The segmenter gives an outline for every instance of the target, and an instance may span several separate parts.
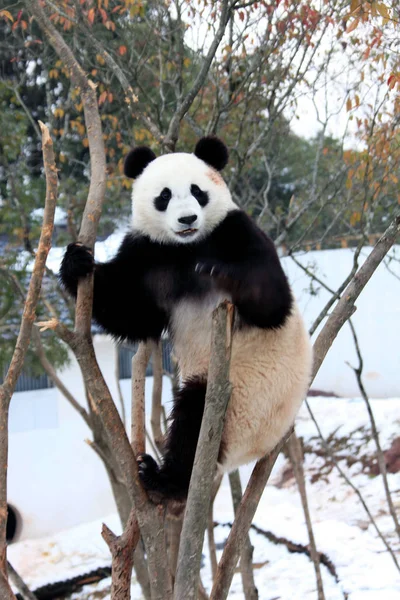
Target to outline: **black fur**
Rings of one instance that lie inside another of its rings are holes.
[[[79,243],[72,243],[67,246],[67,250],[63,258],[61,265],[59,277],[67,291],[73,296],[76,297],[77,293],[77,284],[79,279],[85,277],[93,271],[94,267],[94,259],[93,254],[89,248]]]
[[[155,160],[156,156],[152,150],[145,146],[137,147],[130,151],[127,155],[124,162],[124,172],[125,176],[131,178],[135,178],[139,176],[151,161]]]
[[[175,395],[174,402],[164,455],[161,467],[157,464],[151,456],[145,454],[140,456],[138,460],[139,466],[139,474],[146,489],[166,497],[180,500],[186,497],[190,481],[205,404],[206,381],[198,378],[194,378],[187,381]]]
[[[173,306],[183,297],[202,298],[215,286],[230,293],[242,324],[264,328],[274,328],[283,325],[292,305],[291,292],[273,243],[251,220],[244,212],[237,210],[231,212],[205,240],[188,244],[162,244],[151,241],[147,236],[127,234],[116,256],[110,262],[94,265],[94,292],[93,317],[104,330],[117,338],[132,341],[160,338],[162,331],[168,327]],[[68,248],[61,265],[60,274],[61,281],[70,293],[76,297],[78,279],[93,270],[93,259],[87,248],[72,243]]]
[[[167,208],[170,200],[172,196],[171,190],[168,188],[164,188],[160,194],[159,196],[154,199],[154,205],[157,210],[161,212],[165,211]]]
[[[200,189],[196,184],[192,184],[190,190],[192,195],[196,198],[198,202],[201,207],[205,207],[208,203],[209,202],[209,198],[208,193]]]
[[[215,136],[207,136],[202,138],[197,142],[194,153],[197,157],[205,162],[220,172],[226,165],[229,157],[228,149],[220,139]]]

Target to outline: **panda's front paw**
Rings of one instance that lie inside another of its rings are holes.
[[[67,246],[67,249],[61,264],[59,276],[65,287],[74,295],[76,295],[77,283],[79,279],[84,277],[93,272],[94,266],[94,259],[93,254],[89,248],[79,243],[72,243]]]
[[[235,278],[234,270],[227,265],[221,263],[210,261],[203,261],[197,263],[195,267],[195,272],[201,275],[209,276],[219,282],[225,289],[232,290],[239,285],[240,281]]]

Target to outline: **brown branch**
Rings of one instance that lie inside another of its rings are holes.
[[[125,428],[127,424],[126,417],[126,413],[124,400],[120,383],[120,379],[119,356],[119,346],[116,344],[114,348],[115,354],[115,376],[117,391],[120,403],[121,409],[121,418]]]
[[[130,600],[131,596],[131,587],[132,571],[134,559],[134,551],[139,540],[140,534],[138,524],[136,518],[134,509],[132,509],[125,529],[121,536],[117,536],[103,523],[102,536],[109,548],[112,556],[112,573],[111,600]]]
[[[162,453],[164,442],[164,436],[161,427],[162,405],[163,366],[162,361],[162,342],[157,343],[159,344],[153,343],[152,347],[153,385],[152,394],[151,425],[154,442],[158,450]]]
[[[225,32],[230,16],[232,8],[230,0],[223,0],[221,8],[219,26],[211,45],[200,70],[191,88],[184,99],[180,103],[170,122],[166,138],[165,137],[164,144],[169,150],[173,151],[179,136],[179,130],[180,124],[185,115],[190,108],[201,88],[204,84],[216,52]]]
[[[232,325],[234,309],[232,304],[225,301],[213,312],[212,327],[211,352],[204,412],[190,484],[180,544],[174,596],[176,600],[187,600],[196,597],[199,584],[199,574],[202,549],[212,488],[220,446],[225,414],[231,391],[229,376],[232,333]]]
[[[42,146],[46,184],[46,194],[42,228],[32,274],[24,307],[19,334],[9,368],[3,383],[0,387],[0,429],[3,433],[0,437],[0,597],[5,600],[14,597],[7,581],[6,542],[7,506],[7,473],[8,451],[8,414],[10,401],[23,366],[24,359],[29,345],[32,329],[36,314],[36,308],[40,295],[41,287],[46,261],[51,245],[57,194],[58,181],[52,142],[47,128],[39,121],[42,133]]]
[[[311,518],[309,510],[307,495],[303,464],[304,458],[301,443],[294,430],[287,443],[287,447],[300,495],[304,514],[310,543],[310,556],[313,563],[316,577],[318,600],[325,600],[323,585],[320,566],[320,555],[317,550],[314,535]]]
[[[21,577],[14,569],[10,562],[7,563],[8,569],[9,577],[11,581],[18,590],[23,600],[37,600],[37,596],[30,590]]]
[[[313,273],[298,260],[293,253],[288,254],[294,262],[298,266],[312,279],[332,294],[332,295],[313,323],[309,330],[309,335],[312,336],[328,313],[330,309],[336,301],[341,295],[343,291],[353,278],[358,268],[358,259],[364,243],[364,239],[361,239],[354,253],[352,269],[348,275],[336,291],[331,288],[321,279]]]
[[[254,549],[251,543],[249,533],[247,532],[244,546],[240,560],[240,567],[243,589],[245,600],[259,600],[258,591],[255,585],[254,578],[252,558]],[[229,474],[229,478],[234,509],[234,514],[236,515],[242,496],[242,489],[239,471],[237,469]]]
[[[145,452],[145,442],[146,438],[145,421],[145,388],[146,370],[151,354],[151,347],[149,343],[140,343],[137,351],[132,360],[132,403],[131,426],[131,444],[135,457]]]
[[[90,416],[83,406],[79,403],[60,379],[54,367],[50,362],[47,357],[41,341],[40,334],[37,328],[34,326],[32,333],[32,339],[36,355],[37,355],[44,370],[57,388],[63,395],[70,404],[81,416],[89,428],[91,428]]]
[[[210,596],[210,600],[226,600],[237,563],[242,552],[249,529],[266,484],[268,480],[273,467],[280,452],[293,430],[291,429],[288,433],[267,456],[257,462],[254,468],[242,500],[239,505],[234,522],[218,566],[217,576]]]
[[[91,173],[88,197],[85,207],[78,241],[93,249],[99,222],[105,195],[106,183],[106,161],[103,137],[95,84],[88,78],[72,51],[58,31],[51,22],[38,0],[26,0],[27,9],[32,13],[52,46],[69,71],[72,81],[80,91],[84,108],[84,112],[90,155]],[[79,283],[76,307],[75,326],[75,332],[90,337],[93,293],[93,276],[84,279]]]
[[[222,473],[217,473],[214,479],[213,486],[209,508],[208,517],[207,530],[207,534],[210,557],[211,570],[212,574],[212,581],[214,582],[216,575],[218,565],[214,532],[214,521],[213,514],[214,502],[222,481],[223,475]]]
[[[143,534],[147,552],[151,589],[151,595],[152,599],[166,600],[172,596],[172,583],[171,574],[167,566],[167,554],[164,531],[164,510],[162,506],[156,506],[150,503],[139,481],[140,495],[144,494],[145,498],[144,504],[138,504],[135,499],[137,510],[137,517],[140,523],[140,529]],[[131,439],[132,449],[135,457],[140,453],[145,452],[145,387],[146,369],[151,353],[151,344],[142,342],[132,360],[132,396]]]
[[[351,316],[355,310],[355,302],[367,283],[394,243],[400,231],[400,215],[397,215],[387,229],[345,290],[317,338],[314,344],[314,357],[313,374],[312,379],[314,379],[327,353],[338,333],[343,325]]]

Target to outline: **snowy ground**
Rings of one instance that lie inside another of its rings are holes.
[[[394,600],[400,598],[400,577],[391,557],[387,552],[353,490],[341,479],[336,469],[331,466],[324,456],[313,425],[304,406],[297,422],[297,433],[304,438],[306,451],[305,462],[310,506],[318,550],[326,555],[336,570],[336,577],[323,565],[322,570],[326,600]],[[255,578],[261,600],[316,600],[316,590],[313,566],[308,556],[300,553],[290,553],[284,543],[271,543],[262,532],[270,532],[278,537],[306,545],[308,541],[300,501],[293,478],[283,455],[279,460],[263,496],[254,520],[254,525],[263,531],[251,530],[251,537],[254,548]],[[400,548],[386,504],[381,477],[372,477],[369,471],[374,451],[374,445],[370,438],[368,415],[362,399],[312,398],[310,403],[325,436],[329,438],[342,467],[360,490],[379,527],[400,560]],[[68,579],[110,564],[109,553],[100,535],[101,522],[97,521],[65,531],[51,537],[17,543],[9,547],[9,559],[32,589],[53,582]],[[381,436],[383,449],[389,448],[393,439],[398,436],[400,420],[400,399],[373,400],[373,408]],[[214,518],[220,524],[215,531],[217,544],[221,549],[229,531],[228,524],[233,518],[228,480],[224,480],[216,500]],[[109,598],[110,579],[106,579],[96,585],[87,587],[72,596],[75,600],[93,600],[97,598]],[[400,514],[400,473],[388,475],[396,509]],[[202,576],[205,587],[210,590],[210,573],[207,547],[205,543]],[[229,598],[243,598],[239,574],[235,575]],[[118,520],[115,514],[104,520],[114,531],[118,533]],[[252,468],[248,467],[242,470],[242,483],[246,483]],[[133,582],[132,598],[141,598],[139,587]]]

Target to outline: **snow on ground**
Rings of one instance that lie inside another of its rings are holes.
[[[338,581],[323,565],[322,571],[326,600],[393,600],[400,597],[400,579],[399,574],[353,490],[342,480],[335,468],[331,468],[321,453],[321,446],[316,435],[316,430],[304,405],[297,420],[297,433],[305,439],[305,467],[310,507],[318,550],[326,554],[335,567]],[[373,442],[369,440],[369,423],[363,399],[325,398],[311,398],[310,403],[324,434],[333,445],[341,466],[360,490],[382,532],[400,559],[400,549],[386,505],[381,478],[371,476],[363,466],[363,457],[369,457],[369,465],[374,451]],[[17,543],[9,547],[9,559],[33,589],[45,584],[71,578],[111,563],[108,551],[100,535],[101,520],[64,531],[50,537]],[[316,600],[316,590],[313,566],[307,555],[289,552],[285,544],[273,544],[261,533],[252,529],[251,538],[254,548],[255,579],[261,600]],[[308,540],[300,501],[292,475],[281,477],[287,470],[288,464],[282,455],[278,461],[255,516],[254,523],[259,529],[307,546]],[[390,447],[391,441],[398,435],[400,418],[400,399],[373,400],[372,404],[384,449]],[[215,503],[214,519],[221,524],[214,531],[220,554],[229,531],[229,523],[233,518],[228,480],[225,477]],[[98,584],[87,587],[72,596],[75,600],[90,600],[95,598],[109,598],[110,579],[106,579]],[[387,475],[396,508],[400,512],[400,473]],[[205,542],[202,575],[204,586],[209,590],[211,580],[207,546]],[[234,578],[229,598],[243,599],[240,577],[237,573]],[[120,529],[116,515],[112,515],[104,520],[117,534]],[[251,465],[242,469],[242,481],[244,486],[251,472]],[[141,597],[137,584],[132,582],[133,599]]]

